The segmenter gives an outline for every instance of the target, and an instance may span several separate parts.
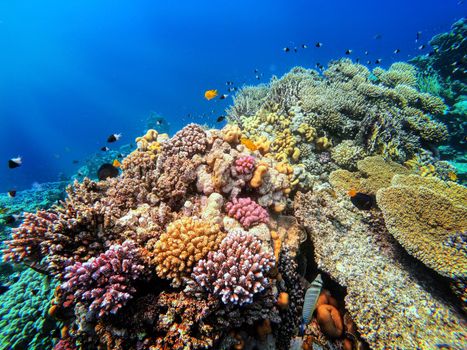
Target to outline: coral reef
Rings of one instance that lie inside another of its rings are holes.
[[[345,305],[356,325],[358,331],[372,348],[435,348],[441,344],[458,349],[465,347],[465,318],[452,308],[446,300],[437,293],[437,282],[425,271],[417,274],[417,266],[412,262],[408,262],[383,225],[369,224],[376,213],[370,212],[360,212],[341,196],[334,196],[326,191],[304,194],[298,193],[295,199],[295,214],[306,228],[314,247],[314,256],[320,269],[326,272],[341,285],[346,287]]]
[[[334,154],[333,160],[339,165],[347,168],[366,154],[373,155],[378,154],[396,161],[405,161],[430,145],[445,142],[448,136],[446,126],[433,118],[443,114],[447,106],[439,97],[418,91],[416,87],[417,73],[415,66],[401,62],[394,63],[387,71],[377,67],[372,73],[362,65],[353,63],[348,59],[330,62],[322,77],[315,71],[296,67],[279,79],[274,77],[268,85],[259,87],[261,94],[267,89],[266,97],[250,103],[257,108],[242,108],[242,114],[236,112],[242,107],[234,105],[229,111],[231,121],[238,124],[249,138],[268,137],[272,142],[272,154],[278,160],[293,163],[306,162],[309,153],[308,148],[318,152],[333,149],[333,145],[346,141]],[[239,91],[243,103],[248,98],[255,98],[251,92],[254,88],[248,87],[245,94]],[[308,171],[313,172],[313,166]]]
[[[18,292],[10,317],[20,318],[23,303],[32,306],[35,319],[19,320],[7,328],[8,312],[2,305],[2,337],[21,348],[43,343],[56,349],[271,349],[310,348],[337,349],[367,348],[377,348],[428,349],[440,347],[465,348],[467,338],[465,316],[467,274],[466,249],[466,188],[457,183],[459,170],[440,158],[440,146],[451,135],[444,119],[455,110],[447,107],[455,97],[445,97],[436,86],[437,81],[424,75],[413,65],[398,61],[385,70],[379,67],[371,70],[348,59],[332,61],[322,73],[297,66],[281,78],[273,77],[269,84],[241,88],[228,111],[228,123],[221,131],[189,123],[172,137],[151,128],[135,140],[136,148],[127,145],[118,176],[97,182],[87,178],[72,183],[66,190],[67,196],[49,208],[35,207],[25,213],[1,248],[11,276],[2,283],[0,299]],[[369,206],[358,206],[354,193],[368,200]],[[24,286],[23,279],[32,274],[34,290]],[[48,292],[35,291],[37,283],[49,283]],[[27,295],[18,288],[41,297],[26,303]],[[15,269],[27,269],[15,284]],[[464,114],[462,102],[456,100],[456,113]]]

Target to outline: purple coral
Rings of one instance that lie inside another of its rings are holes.
[[[231,201],[226,204],[226,209],[228,216],[232,217],[239,221],[244,228],[247,229],[253,226],[257,225],[261,223],[269,223],[269,215],[267,211],[249,197],[244,198],[235,198]]]
[[[66,292],[73,293],[75,299],[83,301],[91,301],[89,309],[98,313],[99,317],[109,313],[116,313],[132,296],[136,290],[130,283],[142,276],[144,269],[139,251],[134,242],[130,240],[126,240],[122,245],[112,245],[107,251],[96,258],[92,258],[85,263],[77,262],[73,265],[66,268],[66,272],[64,278],[67,281],[60,286]]]
[[[248,175],[252,173],[254,169],[255,162],[255,158],[252,156],[241,156],[235,160],[235,169],[237,174],[242,175]]]
[[[221,243],[217,252],[209,252],[207,259],[199,261],[192,274],[193,279],[188,282],[191,287],[199,286],[210,293],[221,298],[224,304],[235,304],[241,306],[245,304],[252,303],[254,295],[261,292],[269,286],[269,279],[264,275],[274,266],[275,260],[272,254],[262,251],[260,240],[252,235],[242,231],[235,231],[228,234]]]

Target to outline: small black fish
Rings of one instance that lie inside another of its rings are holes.
[[[306,50],[307,46],[306,44],[302,44],[301,46],[304,50],[305,48]]]
[[[254,73],[258,73],[260,71],[258,69],[254,69]]]
[[[371,63],[371,61],[369,60],[366,62],[369,66]]]
[[[226,118],[226,116],[219,116],[216,120],[217,122],[221,122],[225,120]]]
[[[290,48],[286,47],[284,47],[283,50],[285,52],[289,52],[290,50]]]
[[[110,178],[117,177],[119,174],[119,170],[111,164],[109,163],[103,163],[105,164],[101,165],[97,172],[97,177],[98,175],[99,180],[104,180],[108,178]]]
[[[423,44],[419,46],[418,49],[421,50],[425,49],[426,45]]]
[[[370,52],[366,51],[364,53],[365,55],[369,55],[367,54]]]
[[[104,146],[105,147],[101,147],[101,151],[102,151],[106,152],[110,150],[108,147]]]
[[[375,59],[375,64],[381,64],[382,60],[383,59],[377,59],[376,61]]]
[[[220,96],[219,99],[223,100],[224,99],[225,99],[230,95],[226,94],[224,94]]]
[[[381,34],[377,34],[374,36],[374,40],[375,38],[377,40],[382,38],[382,35]]]
[[[375,204],[375,200],[374,196],[373,196],[359,192],[354,191],[356,190],[351,190],[350,192],[349,190],[350,199],[353,205],[359,209],[362,210],[370,210]]]
[[[228,86],[233,85],[233,82],[229,81],[227,81],[226,84]]]
[[[315,45],[315,47],[319,48],[322,47],[323,44],[321,42],[317,42]]]
[[[21,215],[17,215],[13,214],[14,215],[9,215],[5,217],[5,223],[8,225],[12,225],[20,219]]]
[[[298,48],[296,47],[294,47],[294,52],[297,53],[298,52]]]
[[[0,295],[4,294],[5,292],[9,290],[9,287],[2,284],[0,286]]]
[[[16,192],[18,191],[14,190],[10,190],[9,192],[8,190],[8,195],[10,198],[14,198],[16,196]]]
[[[77,164],[80,162],[77,160],[73,160],[72,162],[73,164]]]
[[[107,142],[112,143],[117,141],[121,138],[122,134],[114,134],[110,135],[107,139]]]
[[[396,49],[395,51],[394,49],[394,54],[396,54],[400,53],[400,49]]]
[[[117,155],[117,159],[118,158],[122,159],[124,156],[124,155],[120,153]]]
[[[260,80],[261,76],[260,78],[260,75],[256,75],[255,78],[258,80]]]
[[[345,53],[346,55],[350,55],[352,52],[352,50],[350,49],[346,50]]]
[[[361,61],[360,60],[359,58],[355,58],[357,59],[355,60],[357,64]]]
[[[19,156],[15,158],[11,158],[8,162],[8,167],[11,169],[17,168],[17,167],[21,166],[22,162],[22,158]]]

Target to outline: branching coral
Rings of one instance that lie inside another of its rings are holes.
[[[207,292],[220,298],[226,304],[233,304],[240,305],[252,303],[255,295],[261,292],[269,286],[269,280],[266,276],[268,272],[274,265],[274,257],[268,253],[261,252],[261,242],[253,236],[247,233],[236,231],[228,234],[220,245],[218,251],[209,253],[206,260],[200,260],[197,265],[193,270],[192,279],[190,283],[195,289],[197,284]]]
[[[156,267],[156,271],[159,277],[164,278],[171,279],[173,285],[180,285],[183,277],[189,276],[193,268],[198,261],[206,256],[209,252],[217,249],[224,236],[217,225],[191,217],[184,217],[171,223],[167,227],[166,232],[162,234],[158,240],[151,240],[148,244],[153,257],[153,263]]]
[[[353,142],[356,147],[360,147],[368,154],[380,154],[393,160],[404,161],[419,152],[422,142],[439,143],[446,139],[446,127],[442,123],[434,121],[429,115],[442,115],[446,107],[440,98],[416,90],[416,67],[400,62],[394,63],[388,71],[376,67],[372,75],[364,65],[352,63],[348,58],[331,62],[323,77],[318,76],[315,71],[296,68],[279,79],[273,78],[268,87],[269,91],[264,103],[257,105],[257,109],[241,116],[239,124],[251,139],[266,135],[273,140],[272,153],[278,160],[297,161],[304,144],[317,143],[316,149],[323,150],[341,142],[344,138]]]
[[[64,278],[65,282],[61,285],[61,289],[66,293],[73,294],[75,300],[89,304],[89,311],[100,317],[106,314],[111,313],[115,314],[132,296],[137,290],[130,284],[143,276],[145,269],[141,254],[133,241],[127,240],[121,245],[113,245],[107,251],[96,258],[92,258],[88,261],[84,263],[78,262],[66,268]]]

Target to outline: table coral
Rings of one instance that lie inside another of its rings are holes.
[[[148,244],[153,257],[153,263],[156,267],[157,275],[162,278],[170,279],[173,285],[180,285],[183,277],[189,276],[193,268],[197,262],[207,256],[209,252],[217,249],[224,236],[218,225],[214,225],[208,221],[204,221],[191,217],[184,217],[169,224],[166,230],[158,240],[151,240]]]
[[[221,243],[218,251],[209,253],[206,260],[200,260],[197,265],[193,270],[192,279],[189,283],[192,287],[196,289],[196,284],[209,293],[219,297],[226,304],[230,303],[242,306],[242,305],[252,303],[255,296],[269,286],[269,280],[266,275],[270,269],[274,266],[274,257],[268,253],[261,252],[261,242],[253,236],[247,233],[236,231],[228,234]]]
[[[467,231],[467,188],[454,183],[447,184],[435,179],[422,178],[412,174],[406,181],[404,176],[396,176],[391,187],[381,189],[377,193],[377,202],[383,213],[389,231],[402,245],[408,252],[442,275],[455,279],[467,279],[467,257],[463,251],[447,244],[450,238],[460,232]]]
[[[258,204],[248,197],[245,198],[235,198],[231,201],[226,204],[226,211],[229,216],[234,218],[239,221],[244,228],[248,229],[252,226],[258,225],[260,223],[269,223],[269,216],[267,211]]]

